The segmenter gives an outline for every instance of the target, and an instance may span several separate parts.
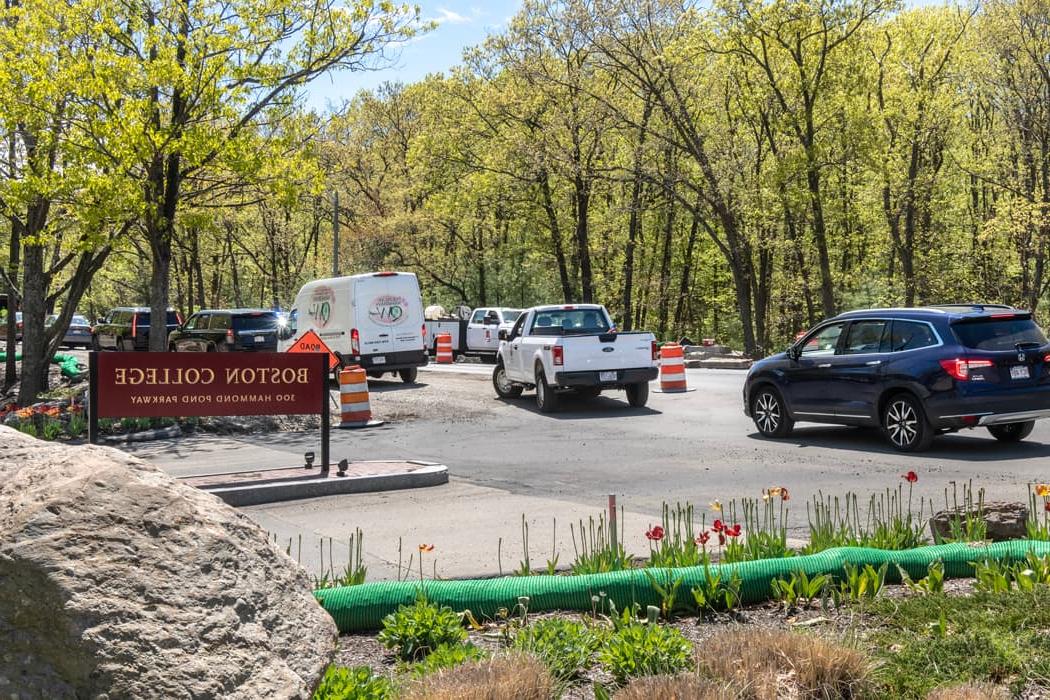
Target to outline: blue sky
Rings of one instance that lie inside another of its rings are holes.
[[[488,34],[500,31],[521,6],[520,0],[449,0],[436,2],[416,2],[424,19],[438,22],[438,28],[409,42],[392,54],[394,59],[389,67],[379,70],[363,72],[341,72],[319,78],[309,86],[306,105],[317,110],[323,110],[330,104],[340,104],[360,90],[373,88],[385,81],[415,82],[430,73],[443,72],[460,62],[463,49],[481,43]]]

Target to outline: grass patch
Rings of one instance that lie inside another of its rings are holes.
[[[1033,590],[991,594],[982,593],[961,597],[934,595],[901,599],[880,599],[868,604],[865,612],[863,642],[879,665],[875,676],[885,692],[891,697],[922,698],[935,689],[966,681],[1006,686],[1016,694],[1030,681],[1045,682],[1050,678],[1050,588],[1041,586]],[[969,695],[949,695],[945,697],[973,697]]]
[[[674,676],[648,676],[635,679],[612,696],[613,700],[738,700],[743,695],[740,691],[726,684],[700,677],[695,674],[681,674]]]
[[[402,700],[505,700],[512,697],[518,700],[548,700],[556,695],[556,683],[543,663],[534,657],[526,655],[503,655],[489,660],[470,662],[428,675],[408,685],[401,696]]]

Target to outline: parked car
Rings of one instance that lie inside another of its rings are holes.
[[[896,450],[915,451],[927,449],[935,435],[984,426],[997,439],[1006,443],[1022,440],[1032,432],[1035,420],[1050,417],[1050,343],[1029,312],[1001,305],[975,304],[899,309],[874,309],[844,313],[815,327],[786,351],[754,363],[747,377],[743,393],[744,409],[763,436],[782,438],[791,434],[795,421],[878,427]]]
[[[497,307],[484,307],[473,310],[467,319],[445,318],[426,321],[428,350],[432,355],[436,350],[436,336],[440,333],[449,333],[452,337],[452,346],[453,356],[466,355],[477,356],[495,363],[499,347],[498,330],[510,330],[514,323],[522,313],[520,309]]]
[[[279,319],[277,312],[263,309],[200,310],[193,314],[178,328],[168,335],[168,350],[175,351],[221,352],[228,351],[277,351]]]
[[[416,381],[418,367],[427,364],[422,298],[416,274],[404,272],[376,272],[307,282],[301,289],[289,314],[287,324],[280,334],[279,346],[283,351],[309,330],[313,330],[329,348],[340,357],[343,365],[358,365],[368,371],[369,376],[380,377],[386,373],[397,373],[406,384]]]
[[[74,314],[64,334],[62,343],[70,348],[80,346],[87,348],[91,347],[92,343],[92,331],[91,324],[84,315]],[[50,327],[58,319],[58,315],[52,314],[47,317],[45,321],[45,326]]]
[[[109,349],[127,351],[148,350],[151,314],[149,307],[120,307],[111,310],[92,330],[92,347],[96,350]],[[182,324],[177,311],[168,308],[166,318],[166,329],[165,338]]]
[[[527,388],[535,388],[537,405],[543,413],[558,410],[560,393],[570,390],[587,397],[597,397],[603,390],[624,389],[630,406],[641,407],[647,403],[650,381],[658,376],[658,348],[653,334],[648,332],[617,332],[606,309],[599,305],[536,306],[521,314],[511,329],[499,331],[500,346],[493,378],[494,391],[502,398],[518,397]]]

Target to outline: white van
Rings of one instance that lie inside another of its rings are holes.
[[[299,291],[288,317],[288,326],[279,349],[283,351],[309,330],[313,330],[331,350],[340,357],[343,365],[359,365],[374,377],[396,372],[406,384],[415,381],[418,367],[427,364],[423,307],[419,284],[415,274],[404,272],[377,272],[308,282]]]

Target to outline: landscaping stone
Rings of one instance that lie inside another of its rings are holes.
[[[985,502],[983,506],[983,518],[987,527],[987,539],[993,541],[1003,541],[1026,538],[1027,534],[1026,524],[1029,512],[1027,504],[1019,502]],[[948,538],[951,534],[950,522],[953,517],[966,518],[967,512],[965,506],[957,509],[948,509],[937,512],[930,520],[931,533],[936,537]],[[976,510],[970,512],[976,516]]]
[[[93,697],[308,698],[335,651],[335,626],[313,597],[307,574],[280,550],[255,523],[214,497],[178,482],[155,467],[116,450],[96,446],[72,447],[40,441],[0,426],[0,697]]]

